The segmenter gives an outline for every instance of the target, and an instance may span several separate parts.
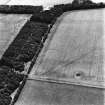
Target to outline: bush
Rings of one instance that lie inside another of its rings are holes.
[[[0,92],[0,105],[9,105],[11,102],[12,98],[10,96],[3,93],[2,95]]]

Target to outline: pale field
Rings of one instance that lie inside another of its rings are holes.
[[[57,28],[56,28],[51,36],[52,37],[53,36],[52,40],[47,44],[45,42],[45,47],[36,63],[30,75],[32,75],[30,77],[47,78],[49,78],[53,80],[62,80],[71,83],[73,82],[81,84],[81,85],[86,84],[92,86],[97,86],[101,87],[105,85],[104,83],[105,77],[104,73],[105,71],[105,61],[104,57],[105,55],[105,32],[104,34],[105,28],[105,9],[101,9],[99,10],[92,10],[73,12],[69,13],[65,13],[60,17]],[[80,75],[78,76],[75,75],[79,73]]]
[[[33,80],[27,80],[27,81],[20,95],[20,96],[15,104],[16,105],[104,105],[104,91],[100,89],[96,88],[91,88],[80,86],[70,85],[64,84],[60,84],[48,82],[37,81]]]
[[[31,16],[27,15],[17,15],[13,14],[15,15],[11,14],[0,14],[0,58],[1,58],[3,54],[6,50],[17,35],[20,30],[22,27],[26,22],[29,18]]]

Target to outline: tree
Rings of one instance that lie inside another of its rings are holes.
[[[75,0],[72,2],[72,5],[76,6],[81,5],[87,4],[85,5],[89,4],[93,4],[94,3],[90,0]]]

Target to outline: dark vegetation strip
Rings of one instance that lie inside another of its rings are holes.
[[[41,6],[36,6],[26,5],[28,6],[20,5],[0,5],[0,13],[13,14],[35,14],[39,12],[39,11],[43,11],[43,7]],[[94,3],[91,1],[90,0],[82,3],[80,5],[77,1],[76,3],[77,0],[74,0],[72,3],[66,4],[55,5],[54,8],[60,8],[58,9],[62,8],[63,9],[63,13],[64,12],[75,10],[80,10],[83,9],[81,10],[88,9],[92,9],[105,8],[105,4],[101,2],[102,3]]]
[[[3,13],[7,13],[26,14],[32,14],[32,17],[26,23],[22,28],[15,39],[14,40],[10,45],[3,55],[0,61],[0,105],[10,105],[12,99],[10,95],[18,88],[17,92],[11,105],[15,105],[14,104],[18,98],[21,91],[26,81],[27,77],[27,76],[30,72],[40,52],[43,47],[43,44],[47,38],[48,34],[50,31],[50,30],[55,23],[58,17],[62,15],[65,12],[73,10],[89,9],[100,8],[104,8],[105,6],[105,5],[101,3],[99,4],[92,3],[92,2],[88,4],[87,3],[78,5],[79,4],[74,2],[71,4],[66,4],[56,5],[48,10],[42,11],[42,7],[26,6],[3,6],[5,5],[0,6],[0,12]],[[25,70],[25,69],[24,65],[30,61],[31,62],[27,75],[21,73]],[[21,85],[20,83],[21,81]]]
[[[33,14],[43,10],[43,7],[41,6],[30,6],[26,5],[28,6],[20,5],[0,5],[0,13],[13,14]]]
[[[90,1],[89,3],[87,2],[85,2],[81,4],[75,3],[77,2],[72,2],[72,4],[66,4],[54,5],[54,8],[56,9],[59,8],[57,9],[62,9],[63,12],[71,11],[76,10],[81,10],[94,9],[98,9],[105,8],[105,4],[103,3],[94,3]],[[75,1],[76,0],[74,0],[74,1]]]
[[[50,29],[52,28],[53,22],[52,22],[49,27],[45,34],[44,35],[44,36],[41,43],[40,44],[40,48],[37,50],[36,54],[33,58],[31,62],[31,64],[29,68],[28,73],[29,74],[35,63],[40,52],[43,47],[43,44],[47,38],[49,33],[50,33]]]

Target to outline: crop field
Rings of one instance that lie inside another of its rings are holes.
[[[105,47],[104,42],[105,38],[104,33],[104,26],[105,18],[104,20],[105,14],[105,9],[101,9],[103,10],[95,10],[81,11],[64,13],[58,20],[57,24],[57,28],[53,29],[52,33],[51,38],[49,36],[49,42],[47,41],[43,50],[32,71],[30,75],[30,78],[34,78],[41,79],[56,81],[60,80],[62,82],[78,84],[90,86],[103,87],[104,85],[104,74],[105,70],[104,65],[104,55]]]

